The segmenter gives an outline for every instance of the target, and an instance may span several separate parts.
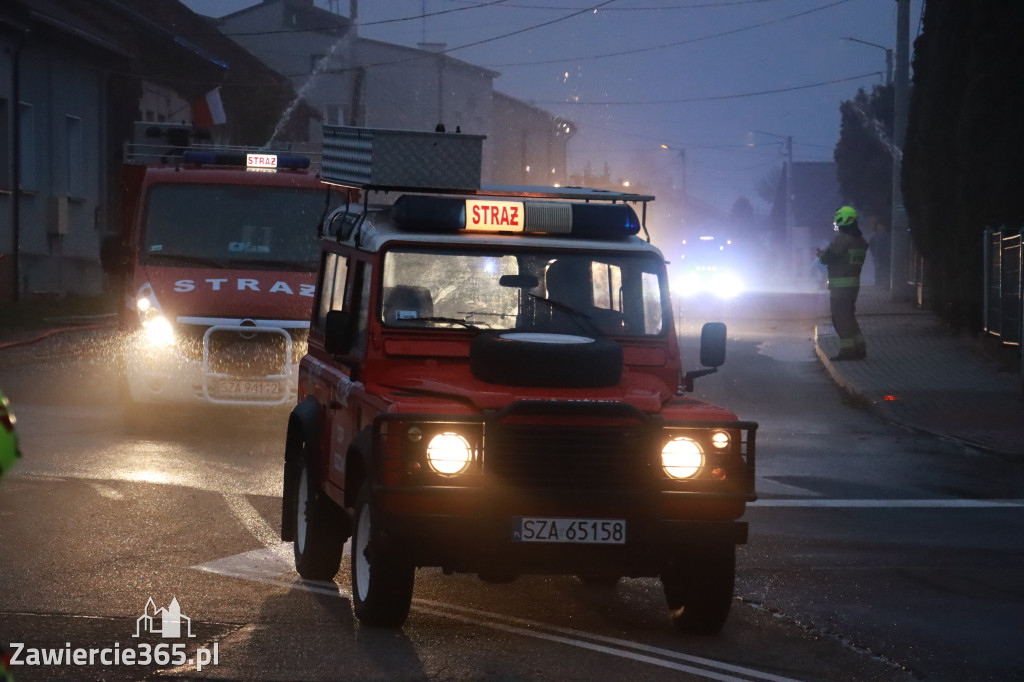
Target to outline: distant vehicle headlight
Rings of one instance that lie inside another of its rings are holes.
[[[714,291],[719,297],[726,298],[733,298],[739,295],[743,290],[743,283],[739,276],[731,272],[719,272],[715,274],[714,285]]]
[[[465,472],[472,460],[472,450],[466,439],[456,433],[446,432],[434,436],[430,441],[427,448],[427,461],[431,468],[436,472],[443,475],[455,475]]]
[[[671,478],[682,479],[691,478],[697,474],[703,465],[704,458],[700,446],[694,441],[688,438],[677,437],[665,444],[661,452],[663,468]]]

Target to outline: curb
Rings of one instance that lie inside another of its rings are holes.
[[[1016,462],[1020,460],[1011,454],[961,436],[958,436],[919,425],[888,414],[878,407],[885,397],[870,394],[869,390],[861,387],[847,378],[836,368],[821,345],[819,341],[819,326],[815,325],[814,344],[816,356],[831,379],[842,392],[851,398],[856,405],[868,411],[882,422],[906,428],[916,432],[947,440],[967,446],[1003,461]],[[835,337],[831,334],[820,334],[825,337]]]

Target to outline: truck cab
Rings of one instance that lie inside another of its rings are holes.
[[[317,226],[343,195],[321,181],[308,156],[193,144],[188,126],[139,124],[149,135],[128,147],[122,176],[122,232],[103,244],[104,267],[119,278],[123,294],[120,318],[123,342],[118,364],[122,397],[128,418],[142,422],[155,414],[155,404],[285,406],[294,403],[299,359],[304,355],[316,275]]]
[[[399,626],[409,614],[416,568],[475,573],[488,582],[506,582],[524,574],[570,574],[589,584],[611,586],[624,577],[659,577],[674,625],[689,632],[716,633],[725,623],[733,596],[736,546],[747,539],[745,504],[754,499],[755,424],[686,395],[694,380],[724,362],[725,325],[710,323],[703,330],[702,361],[712,366],[683,373],[663,255],[639,235],[642,223],[633,207],[654,197],[582,189],[488,188],[413,191],[363,184],[363,203],[338,209],[325,220],[307,354],[300,363],[297,403],[289,418],[285,450],[282,539],[293,542],[296,570],[307,579],[332,579],[339,569],[345,542],[351,538],[352,598],[355,615],[366,625]]]

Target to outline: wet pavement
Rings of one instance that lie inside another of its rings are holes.
[[[867,342],[868,358],[861,361],[831,361],[838,351],[838,338],[829,318],[826,297],[816,326],[815,345],[817,355],[834,381],[857,402],[874,411],[883,419],[916,429],[957,440],[999,455],[1024,460],[1024,381],[1016,368],[1007,369],[983,350],[983,346],[994,346],[996,340],[952,332],[935,315],[909,302],[893,302],[887,289],[870,286],[862,288],[857,307],[859,322]],[[1019,348],[1004,348],[1003,353],[1021,352]]]
[[[867,286],[862,288],[858,303],[858,320],[868,344],[868,358],[862,361],[831,361],[838,351],[838,339],[829,319],[826,296],[822,296],[815,333],[815,351],[832,379],[855,402],[875,412],[882,419],[959,441],[1005,457],[1024,459],[1024,382],[1017,364],[1009,369],[983,351],[984,337],[952,332],[933,313],[921,309],[911,302],[893,302],[886,288]],[[26,351],[38,345],[92,343],[116,326],[115,315],[50,318],[34,325],[0,324],[0,352]],[[1003,348],[1003,356],[1014,350]]]

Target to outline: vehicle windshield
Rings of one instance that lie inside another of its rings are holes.
[[[662,261],[652,254],[595,252],[591,253],[527,250],[495,251],[390,250],[384,258],[382,302],[378,317],[387,327],[402,328],[522,330],[572,334],[642,337],[662,334],[669,304]]]
[[[169,264],[195,265],[205,267],[248,267],[315,271],[318,255],[317,232],[319,222],[325,210],[326,189],[210,184],[162,184],[150,188],[144,224],[142,251],[147,260]],[[340,197],[332,196],[332,203],[337,203]]]

